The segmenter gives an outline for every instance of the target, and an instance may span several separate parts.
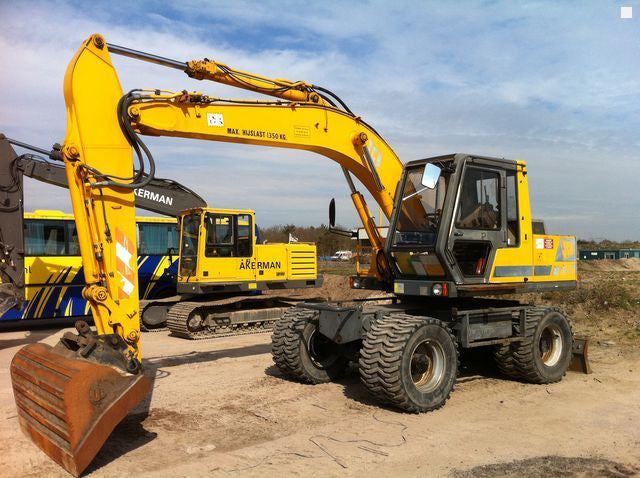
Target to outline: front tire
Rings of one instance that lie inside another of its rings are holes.
[[[444,323],[436,319],[402,314],[391,314],[373,322],[369,331],[364,338],[359,361],[361,380],[371,393],[383,402],[409,412],[427,412],[441,407],[449,397],[456,381],[458,369],[458,355],[457,344],[453,335]]]

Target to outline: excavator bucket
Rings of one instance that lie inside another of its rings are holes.
[[[141,373],[128,374],[111,365],[103,364],[83,358],[80,352],[67,349],[62,342],[55,347],[40,343],[24,346],[14,357],[11,364],[11,377],[20,425],[25,434],[52,459],[74,476],[79,476],[91,462],[115,427],[150,391],[152,382]]]

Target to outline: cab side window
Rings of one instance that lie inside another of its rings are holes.
[[[460,197],[458,211],[456,218],[456,227],[466,229],[476,229],[497,230],[501,228],[500,182],[500,176],[498,172],[470,167],[466,169],[464,179],[460,191]]]
[[[507,238],[509,247],[517,247],[520,243],[520,228],[517,187],[517,171],[507,171],[506,179],[507,199]]]
[[[248,215],[237,215],[237,257],[251,257],[252,253],[252,245],[251,241],[252,237],[252,225],[251,216],[247,214]]]
[[[138,255],[166,255],[170,253],[174,253],[178,250],[179,238],[178,230],[176,224],[164,223],[150,223],[140,222],[137,225],[138,241]]]
[[[234,225],[233,216],[229,215],[211,214],[207,214],[205,219],[206,231],[205,257],[235,257],[234,236]]]

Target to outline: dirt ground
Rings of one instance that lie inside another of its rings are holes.
[[[513,382],[500,377],[487,354],[480,352],[465,357],[456,388],[446,406],[429,414],[411,415],[380,407],[359,383],[355,373],[338,382],[310,387],[283,379],[271,362],[269,333],[191,342],[174,338],[163,332],[143,335],[147,371],[155,378],[153,395],[118,426],[87,472],[88,477],[191,477],[352,476],[547,477],[551,476],[612,477],[640,476],[640,347],[637,330],[640,270],[614,270],[618,266],[581,272],[581,289],[590,290],[600,281],[624,279],[631,303],[601,304],[585,294],[583,304],[566,304],[578,314],[573,327],[580,332],[595,332],[591,356],[593,375],[569,373],[561,383],[539,386]],[[55,330],[0,332],[0,476],[14,477],[68,476],[24,437],[19,429],[8,370],[11,357],[24,344],[37,341],[54,344],[62,332]],[[331,278],[329,285],[335,294],[346,290],[345,278]],[[539,299],[557,304],[558,297],[549,296]]]

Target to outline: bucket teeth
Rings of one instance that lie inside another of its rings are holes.
[[[112,367],[74,357],[71,353],[39,343],[24,346],[14,357],[11,364],[11,377],[20,425],[25,434],[50,457],[74,476],[78,476],[91,462],[117,424],[150,392],[151,381],[141,374],[131,375],[120,372]]]

